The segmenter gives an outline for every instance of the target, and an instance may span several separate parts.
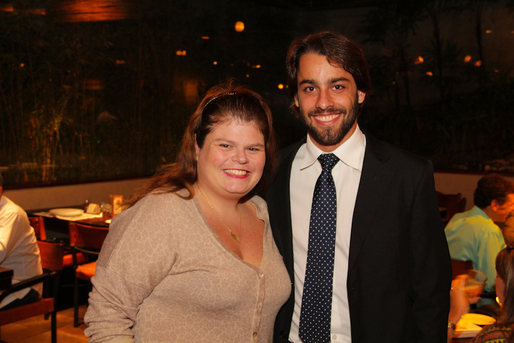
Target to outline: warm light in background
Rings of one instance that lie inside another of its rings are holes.
[[[480,61],[476,61],[474,65],[477,67],[481,66],[482,65],[482,61],[478,60]]]
[[[182,50],[181,52],[181,50],[177,50],[176,53],[177,56],[186,56],[186,50]]]
[[[420,64],[424,62],[424,60],[422,56],[418,56],[415,61],[414,63],[416,64]]]
[[[251,76],[248,74],[246,74],[246,77],[249,78]]]
[[[120,20],[129,18],[132,10],[130,3],[113,0],[97,0],[93,1],[87,0],[70,0],[57,2],[59,5],[55,12],[56,17],[65,22],[84,22],[105,21]]]
[[[24,63],[22,63],[21,62],[20,67],[24,67]]]
[[[235,28],[236,32],[240,32],[244,31],[245,27],[244,23],[241,21],[237,21],[235,24]]]
[[[116,64],[118,65],[125,64],[125,61],[123,60],[116,60]]]
[[[14,12],[14,9],[12,4],[0,4],[0,11],[7,12]]]
[[[429,71],[425,73],[427,74],[425,75],[432,76],[433,76],[433,73],[430,71]]]
[[[282,84],[278,84],[278,89],[284,89],[284,85]]]
[[[213,65],[217,65],[219,63],[217,61],[213,61]]]
[[[104,88],[104,82],[98,79],[87,79],[85,83],[85,88],[89,90],[100,90]]]
[[[466,55],[464,58],[464,62],[468,63],[469,62],[470,62],[472,58],[471,55]]]
[[[205,40],[209,40],[211,38],[208,36],[202,36],[201,39]]]
[[[261,68],[261,65],[256,65],[252,66],[252,68],[258,69]]]
[[[487,35],[488,34],[492,33],[492,30],[486,30]]]

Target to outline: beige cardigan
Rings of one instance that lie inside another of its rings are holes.
[[[91,337],[90,343],[99,342],[202,342],[215,343],[272,342],[273,326],[278,311],[288,298],[291,290],[291,283],[281,257],[273,240],[265,201],[256,195],[250,201],[265,224],[262,261],[259,268],[245,262],[224,246],[207,221],[195,199],[185,200],[174,194],[152,194],[142,199],[134,206],[115,217],[100,255],[85,320],[88,327],[85,331],[86,336]]]

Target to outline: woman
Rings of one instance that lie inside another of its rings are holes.
[[[265,186],[275,168],[275,143],[271,114],[264,100],[255,92],[229,84],[210,89],[191,118],[183,139],[177,162],[158,173],[141,192],[129,200],[127,209],[114,219],[99,258],[85,322],[88,326],[84,333],[94,342],[271,342],[274,322],[277,312],[289,296],[291,283],[271,234],[265,201],[254,194]]]
[[[501,308],[496,323],[483,329],[475,338],[469,341],[475,343],[514,343],[514,337],[513,333],[514,323],[514,257],[513,252],[514,248],[514,244],[509,244],[509,246],[499,252],[496,258],[496,266],[497,277],[495,278],[496,288],[496,292]]]

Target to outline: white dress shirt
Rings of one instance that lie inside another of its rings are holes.
[[[350,235],[354,208],[361,175],[366,143],[365,137],[358,126],[357,129],[350,138],[333,152],[340,160],[332,170],[337,196],[337,209],[336,240],[331,323],[331,342],[351,342],[351,330],[347,291],[347,281]],[[310,215],[315,185],[322,170],[321,165],[317,159],[324,152],[314,145],[311,138],[307,135],[307,143],[300,147],[292,165],[290,181],[291,197],[291,206],[295,283],[295,304],[289,340],[296,343],[302,342],[298,335],[304,281],[305,277],[309,234]]]
[[[12,284],[42,274],[39,251],[34,231],[30,224],[26,214],[21,208],[4,195],[0,199],[0,267],[8,268],[13,270]],[[17,299],[21,299],[31,290],[27,288],[6,296],[0,305],[1,308]],[[42,294],[42,283],[31,287]]]

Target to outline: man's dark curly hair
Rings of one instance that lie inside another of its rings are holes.
[[[508,195],[510,194],[514,194],[514,185],[513,183],[498,175],[494,174],[490,174],[483,177],[478,181],[477,187],[474,193],[474,202],[477,207],[483,209],[490,205],[493,200],[497,200],[500,205],[504,204]]]

